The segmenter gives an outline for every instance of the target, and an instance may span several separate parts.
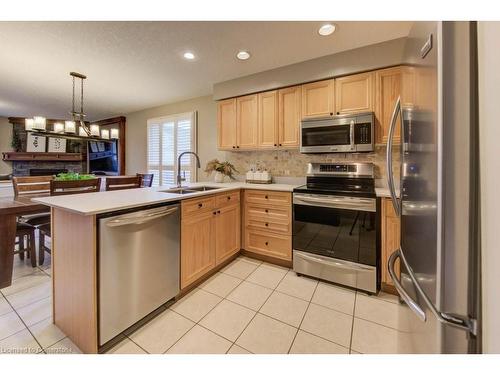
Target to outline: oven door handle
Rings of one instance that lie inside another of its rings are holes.
[[[295,204],[301,204],[301,202],[307,205],[312,205],[343,209],[356,209],[364,211],[376,212],[375,202],[371,199],[351,201],[343,199],[331,199],[317,198],[308,196],[306,197],[302,196],[294,195],[293,202]]]
[[[331,265],[335,266],[339,268],[358,271],[362,272],[366,272],[373,271],[373,267],[350,263],[333,260],[326,260],[312,256],[307,255],[300,253],[302,254],[295,254],[295,256],[301,257],[307,260],[327,265]]]

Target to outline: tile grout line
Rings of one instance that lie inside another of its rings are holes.
[[[273,290],[272,291],[260,307],[259,310],[257,310],[252,318],[240,333],[235,340],[233,344],[235,344],[253,354],[255,354],[246,348],[240,345],[236,344],[236,342],[241,336],[245,331],[251,323],[260,312],[260,311],[272,295],[276,288],[281,282],[284,278],[288,272],[289,271],[287,271],[280,280],[274,289],[266,288],[271,290]],[[252,273],[247,276],[247,278],[257,270],[260,266],[260,264]],[[265,263],[261,263],[261,265],[263,264]],[[257,285],[259,284],[255,284],[253,285]],[[230,349],[229,347],[228,352]],[[261,286],[263,285],[258,285]]]
[[[21,317],[17,311],[7,299],[7,297],[6,299],[3,293],[2,294],[6,301],[10,306],[13,310],[13,311],[17,316],[25,327],[25,328],[36,342],[41,350],[42,351],[44,352],[44,349],[40,343],[37,339],[33,334],[26,323],[25,322]],[[25,329],[22,329],[2,339],[3,340],[4,340],[18,333],[23,331]]]
[[[352,350],[352,342],[354,327],[355,316],[356,310],[357,298],[358,292],[355,293],[355,298],[354,302],[352,319],[351,330],[350,340],[349,345],[349,354],[351,354]]]
[[[291,350],[302,325],[303,322],[311,304],[311,302],[313,298],[319,284],[319,281],[316,280],[316,284],[313,292],[309,301],[306,309],[302,318],[300,322],[296,333],[288,350],[288,354],[290,354],[290,350]]]

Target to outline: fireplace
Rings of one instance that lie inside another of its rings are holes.
[[[67,173],[68,171],[67,169],[59,168],[60,169],[52,168],[54,169],[40,168],[31,168],[33,169],[29,169],[29,175],[32,176],[46,176],[57,175],[61,173]]]

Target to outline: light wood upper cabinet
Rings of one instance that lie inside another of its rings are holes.
[[[385,198],[382,201],[382,240],[381,269],[382,271],[381,280],[384,285],[394,286],[387,269],[388,260],[391,254],[399,248],[400,238],[400,220],[397,216],[392,205],[391,199]],[[396,273],[399,274],[399,263],[396,263]]]
[[[216,221],[215,228],[216,256],[216,264],[220,264],[228,258],[240,250],[240,239],[241,235],[240,230],[241,230],[240,221],[240,202],[224,207],[218,210],[214,220]]]
[[[226,150],[235,149],[237,145],[237,135],[236,112],[236,99],[232,98],[218,102],[217,128],[218,132],[218,148],[222,150]]]
[[[344,114],[374,111],[374,95],[374,72],[367,72],[369,73],[364,73],[347,76],[335,79],[335,108],[336,114]]]
[[[258,95],[249,95],[236,98],[237,130],[237,144],[236,148],[241,149],[255,149],[258,145]]]
[[[258,148],[273,148],[278,146],[278,91],[275,90],[258,94]]]
[[[299,147],[300,143],[300,137],[301,105],[301,86],[296,86],[278,90],[279,104],[279,136],[278,143],[280,147]]]
[[[215,239],[214,235],[215,223],[212,211],[202,213],[197,213],[183,219],[181,223],[181,288],[185,288],[211,270],[216,265],[215,252]]]
[[[375,111],[376,121],[376,126],[375,130],[376,138],[376,143],[387,143],[387,141],[390,125],[392,115],[397,99],[401,93],[402,72],[400,67],[395,67],[376,71],[375,75],[376,83],[376,107]],[[394,134],[394,143],[400,143],[400,121],[398,117],[396,124],[397,124]]]
[[[308,118],[332,115],[334,111],[334,79],[325,80],[302,85],[302,118]]]

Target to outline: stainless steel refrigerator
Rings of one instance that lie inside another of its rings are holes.
[[[395,208],[401,219],[401,236],[400,249],[391,255],[387,266],[403,303],[399,317],[398,351],[408,353],[481,353],[480,294],[480,263],[478,183],[479,179],[478,154],[476,22],[416,22],[409,35],[405,49],[400,98],[395,106],[388,139],[387,156],[388,183]],[[398,146],[400,154],[400,168],[391,162]],[[400,132],[401,146],[392,145],[396,131]],[[399,178],[400,192],[396,189]],[[400,276],[396,271],[400,265]]]

